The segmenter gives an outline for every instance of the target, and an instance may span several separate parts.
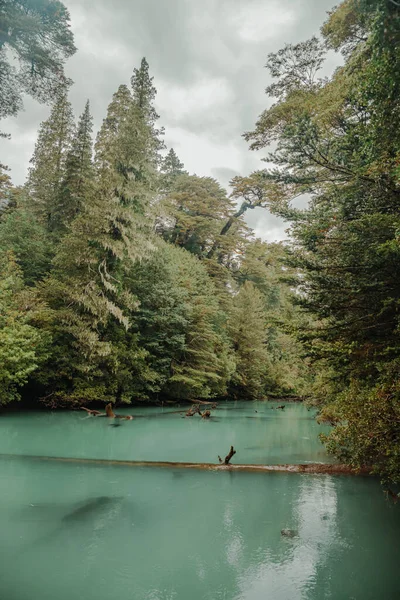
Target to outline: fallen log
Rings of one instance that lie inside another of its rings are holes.
[[[113,411],[112,407],[112,403],[108,403],[105,408],[106,410],[106,414],[108,418],[127,420],[132,420],[135,418],[131,415],[116,415]]]
[[[222,460],[220,456],[218,456],[219,462],[224,464],[225,465],[229,465],[229,463],[231,459],[236,453],[233,446],[231,446],[228,454],[222,462]]]
[[[202,414],[198,405],[191,407],[186,413],[186,415],[187,417],[191,417],[195,415],[196,414],[198,414],[202,416]]]
[[[15,454],[0,454],[0,457],[10,459],[19,459],[49,461],[86,464],[98,464],[135,467],[178,468],[188,469],[218,471],[219,470],[266,473],[284,473],[330,475],[360,475],[365,476],[372,475],[371,470],[366,468],[356,470],[346,465],[338,464],[315,463],[301,464],[281,464],[271,465],[237,464],[194,463],[182,462],[152,461],[140,461],[97,459],[66,457],[46,456]]]
[[[79,408],[85,411],[90,415],[95,416],[104,416],[105,414],[100,411],[89,409],[85,407],[82,406]]]

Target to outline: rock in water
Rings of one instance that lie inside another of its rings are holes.
[[[296,537],[298,536],[298,532],[296,530],[288,529],[282,529],[281,531],[281,535],[287,537],[291,538]]]

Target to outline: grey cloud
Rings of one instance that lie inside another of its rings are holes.
[[[96,130],[100,125],[112,95],[120,83],[128,83],[134,66],[139,66],[142,55],[147,57],[158,90],[157,107],[166,130],[166,144],[174,147],[189,170],[201,175],[213,175],[226,187],[232,174],[246,174],[265,165],[260,161],[264,153],[251,153],[241,135],[252,128],[258,116],[269,103],[264,92],[269,77],[264,67],[267,54],[278,49],[286,42],[296,43],[316,33],[336,0],[188,0],[96,0],[63,0],[70,11],[78,53],[67,62],[67,73],[75,82],[70,95],[77,115],[82,111],[86,98],[90,99]],[[2,129],[12,134],[12,142],[0,141],[0,157],[12,167],[12,175],[16,183],[23,182],[34,144],[38,125],[49,114],[49,108],[26,99],[24,112],[2,124]],[[249,224],[260,234],[285,236],[285,225],[265,210],[248,215]],[[330,59],[330,69],[337,63],[337,57]]]

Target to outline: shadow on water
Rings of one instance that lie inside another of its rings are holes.
[[[92,528],[98,520],[106,521],[110,522],[115,520],[119,513],[119,509],[124,498],[121,496],[99,496],[83,501],[70,504],[45,503],[31,504],[23,509],[23,514],[22,519],[29,520],[33,517],[35,521],[48,522],[56,520],[59,524],[45,535],[43,535],[26,545],[22,553],[28,552],[34,547],[46,545],[54,541],[64,532],[65,528],[77,527],[81,528],[88,527]],[[65,514],[60,517],[60,512]]]

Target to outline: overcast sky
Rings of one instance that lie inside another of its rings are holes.
[[[165,140],[168,147],[173,147],[189,172],[214,177],[225,187],[233,176],[247,174],[263,166],[260,153],[251,152],[241,136],[244,131],[252,129],[258,116],[270,103],[264,92],[269,80],[265,65],[267,53],[280,49],[285,43],[297,43],[317,34],[327,12],[335,4],[333,0],[62,0],[70,11],[77,52],[67,63],[66,72],[75,82],[70,95],[77,115],[83,111],[85,101],[89,97],[97,131],[113,94],[121,83],[129,83],[133,68],[139,66],[142,56],[146,56],[158,91],[156,105],[166,132]],[[2,130],[12,133],[11,141],[0,141],[0,157],[11,167],[14,184],[24,183],[39,124],[49,115],[49,108],[26,98],[24,111],[15,118],[2,122]],[[284,239],[286,225],[262,208],[248,214],[248,221],[258,235],[269,241]],[[339,59],[334,57],[328,61],[326,72],[330,72]]]

